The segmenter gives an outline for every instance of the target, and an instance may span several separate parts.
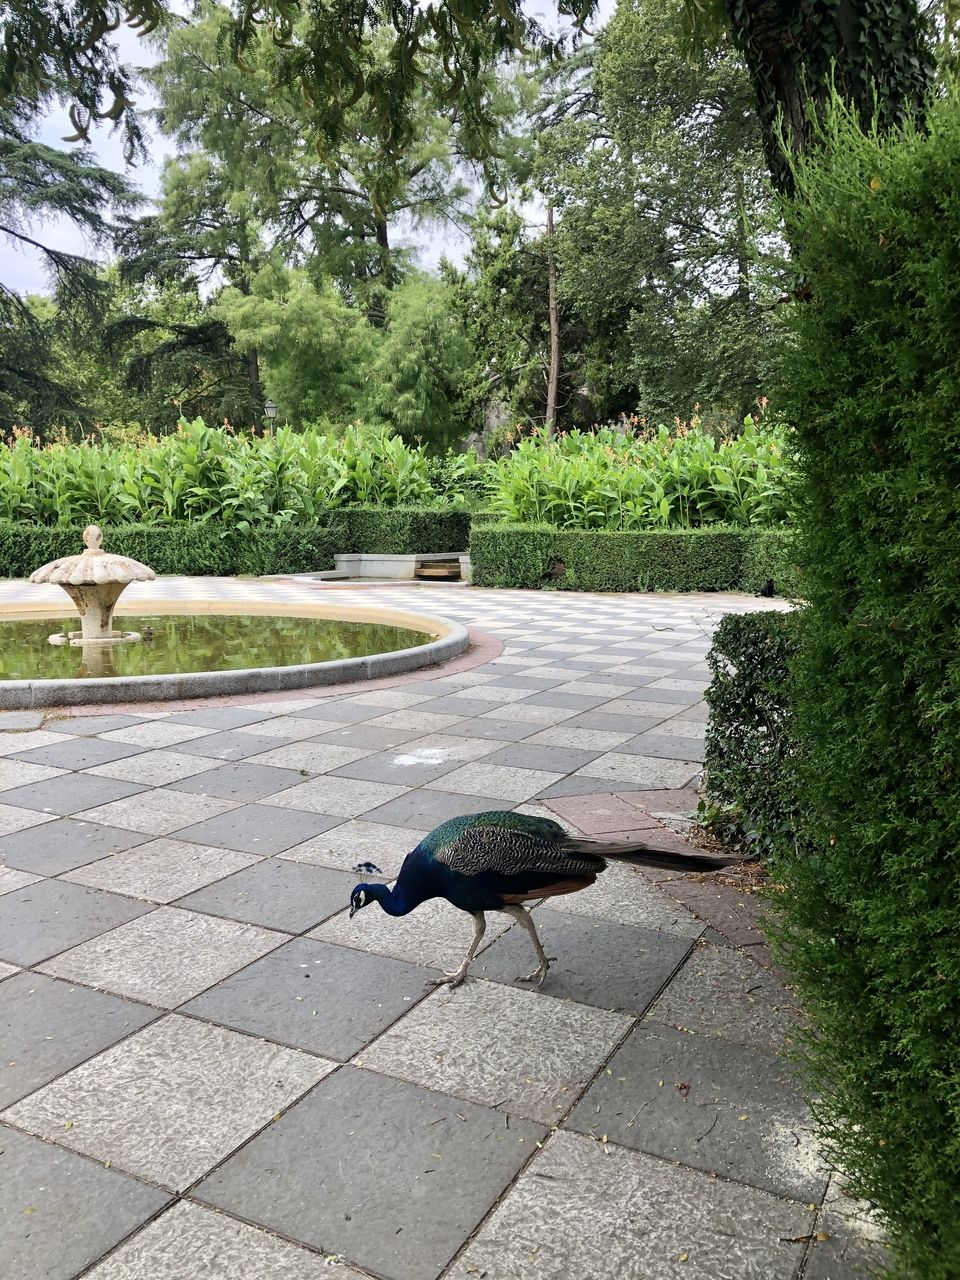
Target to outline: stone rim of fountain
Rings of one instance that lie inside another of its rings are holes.
[[[60,586],[72,600],[79,613],[81,630],[56,632],[48,636],[48,642],[57,645],[98,645],[135,642],[142,640],[141,634],[133,631],[114,631],[112,625],[114,611],[121,594],[131,582],[155,580],[156,574],[151,568],[131,558],[104,551],[101,546],[103,535],[99,526],[91,523],[83,531],[84,550],[81,554],[59,558],[35,570],[30,576],[29,582],[41,584],[48,583]]]

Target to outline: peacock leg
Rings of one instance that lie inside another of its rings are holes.
[[[526,910],[518,904],[511,904],[500,908],[515,919],[528,933],[533,943],[539,963],[538,967],[531,974],[518,977],[517,981],[531,982],[536,981],[539,987],[542,983],[550,966],[550,959],[546,955],[541,944],[532,919]]]
[[[466,955],[459,969],[451,974],[445,973],[442,978],[430,981],[429,985],[448,985],[452,988],[458,986],[464,979],[486,930],[485,916],[483,912],[474,912],[473,916],[475,928],[474,936]]]

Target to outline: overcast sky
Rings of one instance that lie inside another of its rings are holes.
[[[122,153],[122,133],[118,131],[112,135],[105,126],[91,132],[92,144],[83,148],[88,160],[125,175],[149,202],[158,195],[163,158],[174,153],[168,140],[150,129],[150,161],[131,168],[125,165]],[[41,255],[30,247],[3,243],[0,278],[7,287],[20,293],[48,291],[49,283]],[[464,237],[452,227],[414,231],[403,239],[417,249],[420,262],[425,266],[435,266],[444,255],[456,261],[461,261],[467,244]],[[49,246],[75,252],[91,252],[91,246],[83,246],[79,230],[65,218],[36,220],[20,228]],[[125,59],[132,65],[146,65],[156,60],[156,51],[122,26],[116,36]],[[51,146],[63,148],[62,136],[74,132],[64,108],[56,107],[42,123],[38,131],[39,139]],[[537,2],[525,7],[549,30],[557,27],[556,10]],[[606,21],[615,7],[615,0],[599,0],[595,23]],[[136,103],[141,109],[150,105],[152,97],[142,88]]]

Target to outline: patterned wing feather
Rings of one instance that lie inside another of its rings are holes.
[[[487,873],[505,876],[532,874],[562,877],[596,875],[605,868],[604,860],[582,848],[571,847],[563,828],[548,819],[536,820],[536,829],[524,826],[477,821],[462,829],[452,840],[432,850],[434,859],[463,876],[478,876]],[[478,815],[479,820],[488,815]]]

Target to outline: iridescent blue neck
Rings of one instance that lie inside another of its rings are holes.
[[[369,898],[377,901],[385,912],[393,916],[403,916],[415,908],[421,899],[411,900],[410,895],[398,884],[392,888],[380,883],[357,886],[364,890]]]

